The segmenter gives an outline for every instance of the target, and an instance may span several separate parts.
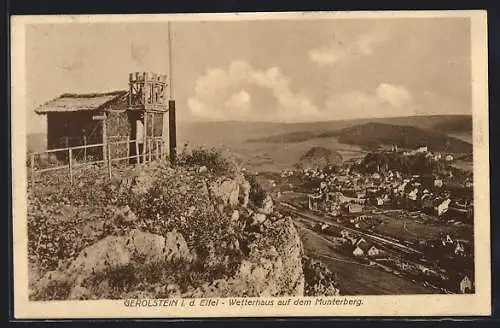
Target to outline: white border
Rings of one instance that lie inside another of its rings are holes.
[[[491,311],[490,219],[489,200],[488,90],[487,69],[487,28],[485,11],[463,11],[389,12],[334,12],[278,13],[198,14],[105,15],[61,16],[11,16],[12,116],[12,161],[14,280],[14,301],[15,317],[19,319],[34,318],[105,318],[147,317],[166,318],[191,317],[320,316],[435,316],[489,315]],[[44,23],[92,23],[194,21],[230,21],[270,19],[274,20],[315,19],[423,18],[424,17],[471,17],[473,101],[473,120],[475,224],[476,295],[425,295],[389,296],[362,296],[363,305],[358,308],[347,306],[339,307],[299,306],[265,307],[231,307],[223,304],[217,307],[167,308],[126,308],[122,301],[73,301],[29,302],[27,286],[28,278],[27,253],[26,197],[27,177],[25,166],[26,161],[25,78],[25,24]]]

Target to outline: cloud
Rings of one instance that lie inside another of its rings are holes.
[[[415,115],[415,107],[413,103],[413,98],[408,90],[403,86],[394,85],[382,83],[375,89],[373,93],[369,93],[355,90],[340,94],[329,96],[325,103],[325,111],[324,116],[330,117],[330,119],[351,119],[373,117],[383,117],[406,116]]]
[[[376,94],[378,99],[383,102],[384,101],[395,107],[401,107],[406,104],[410,101],[411,96],[409,92],[405,87],[387,84],[380,84],[376,90]]]
[[[368,56],[373,54],[375,47],[386,40],[385,35],[377,32],[371,32],[360,36],[353,41],[347,41],[335,40],[330,44],[326,46],[311,50],[309,53],[309,59],[313,62],[321,66],[329,65],[346,60],[354,56]]]
[[[311,121],[381,117],[402,116],[415,114],[414,100],[410,92],[404,86],[385,83],[381,83],[371,92],[355,90],[330,95],[319,108],[306,96],[293,91],[290,79],[282,73],[278,67],[261,70],[255,69],[248,63],[244,61],[233,61],[227,69],[215,68],[208,69],[204,75],[199,77],[194,88],[196,94],[188,99],[187,104],[193,117],[201,119],[218,120],[278,121],[283,122]],[[258,89],[264,90],[273,100],[268,107],[263,108],[257,104],[262,104],[262,93]]]
[[[242,119],[264,121],[301,121],[318,119],[321,114],[316,106],[305,96],[292,91],[290,79],[282,73],[278,66],[263,70],[254,69],[247,61],[233,61],[227,69],[214,68],[208,69],[205,75],[199,77],[195,85],[195,96],[188,98],[188,106],[193,116],[200,118],[218,120],[238,120]],[[255,86],[265,90],[274,98],[276,104],[271,104],[262,112],[256,112],[256,108],[252,108],[253,100],[260,96],[256,93],[248,90],[255,90]]]

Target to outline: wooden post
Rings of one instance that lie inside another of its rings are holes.
[[[31,185],[32,190],[34,187],[34,168],[35,154],[32,152],[30,155],[30,165]]]
[[[135,152],[136,158],[136,164],[140,164],[140,157],[138,144],[138,140],[136,138],[135,143],[136,154]]]
[[[155,127],[154,122],[155,124],[155,114],[153,111],[151,114],[151,137],[154,138],[155,136],[155,132],[154,134],[155,130],[154,132]]]
[[[159,140],[155,140],[155,152],[156,160],[159,160],[160,159],[159,154]]]
[[[159,141],[160,150],[159,148],[160,155],[160,159],[164,160],[163,159],[163,142],[164,141],[160,140]]]
[[[143,161],[145,164],[146,160],[146,156],[147,138],[147,125],[148,127],[147,120],[147,112],[145,112],[144,115],[144,123],[143,140],[143,149],[142,153],[143,157]]]
[[[110,144],[106,144],[107,152],[107,162],[108,174],[110,181],[112,177],[112,160]]]
[[[69,160],[68,158],[69,174],[71,184],[73,184],[73,173],[72,154],[72,148],[68,148]]]
[[[130,164],[130,136],[127,136],[127,140],[126,147],[127,147],[126,151],[126,155],[127,159],[126,158],[127,164]]]
[[[102,138],[103,148],[102,146],[103,152],[103,160],[106,161],[107,155],[107,145],[108,141],[107,137],[106,120],[107,119],[103,119],[102,122]]]
[[[176,145],[176,122],[175,105],[175,101],[173,100],[169,100],[169,141],[170,155],[170,159],[172,166],[175,166],[176,162],[176,150],[177,152]]]
[[[152,160],[152,140],[150,137],[148,140],[148,161],[151,162]]]
[[[83,142],[85,147],[84,148],[84,163],[88,162],[87,161],[87,138],[85,134],[83,137]]]

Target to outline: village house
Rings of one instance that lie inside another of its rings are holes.
[[[354,256],[359,257],[364,255],[364,251],[360,246],[356,246],[352,253]]]
[[[357,240],[356,241],[354,244],[354,246],[358,246],[364,244],[366,244],[367,243],[365,239],[362,237]]]
[[[370,257],[380,256],[380,250],[373,245],[372,245],[368,243],[362,238],[360,238],[354,245],[354,249],[352,253],[354,256],[359,257],[366,255]]]
[[[463,279],[460,281],[459,285],[459,289],[462,294],[468,293],[472,291],[472,282],[468,276],[469,275],[465,275]]]
[[[415,188],[413,190],[408,193],[408,199],[412,201],[416,201],[417,199],[418,190],[419,189]]]
[[[315,195],[309,194],[308,197],[308,209],[311,210],[318,210],[319,206],[322,201],[322,196],[320,195]]]
[[[347,205],[347,209],[348,213],[352,214],[357,213],[362,213],[363,209],[363,206],[359,204],[353,203],[351,203]]]
[[[435,213],[437,216],[441,216],[442,215],[448,211],[451,201],[449,198],[443,199],[438,199],[440,198],[436,199],[435,208]]]
[[[455,255],[460,256],[465,256],[465,250],[463,244],[458,241],[457,240],[456,246],[454,252]]]
[[[423,147],[419,147],[418,150],[417,148],[415,152],[418,153],[427,153],[428,151],[428,147],[426,146],[421,146]]]
[[[380,250],[373,245],[368,249],[367,254],[370,257],[375,257],[380,255]]]
[[[441,179],[435,179],[434,182],[434,187],[438,188],[442,188],[443,186],[443,180]]]
[[[434,200],[431,193],[424,193],[421,198],[421,207],[423,211],[428,212],[432,211],[434,207]]]
[[[349,231],[348,231],[344,229],[340,231],[340,235],[343,239],[344,238],[350,237],[350,235]]]
[[[450,245],[454,244],[453,243],[453,240],[449,234],[442,234],[441,237],[441,242],[443,246]]]

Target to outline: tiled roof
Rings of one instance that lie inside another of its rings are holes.
[[[35,109],[35,112],[39,114],[43,114],[51,112],[64,112],[87,111],[96,110],[126,95],[128,91],[113,91],[115,92],[86,94],[64,94],[50,101],[49,101]]]

